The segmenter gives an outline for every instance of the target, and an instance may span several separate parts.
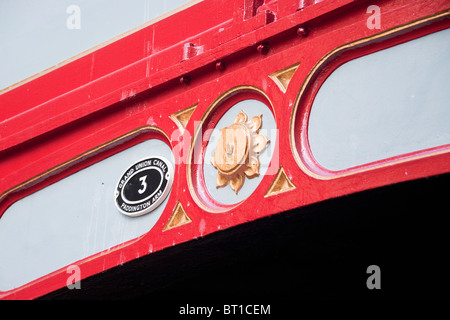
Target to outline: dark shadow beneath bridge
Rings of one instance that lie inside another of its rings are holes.
[[[176,302],[203,301],[213,301],[224,303],[235,301],[271,302],[286,299],[372,299],[449,298],[448,288],[450,281],[447,275],[450,265],[447,258],[450,241],[450,173],[434,177],[396,184],[326,201],[261,219],[225,230],[154,253],[83,280],[80,290],[61,289],[46,295],[42,299],[147,299]],[[381,290],[369,290],[365,284],[369,276],[366,269],[371,265],[379,265]]]

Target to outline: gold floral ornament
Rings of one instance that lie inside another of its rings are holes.
[[[260,162],[258,158],[258,154],[264,151],[270,141],[263,135],[259,133],[262,123],[262,115],[256,116],[249,120],[246,114],[241,110],[235,119],[233,124],[220,130],[220,135],[211,163],[218,170],[216,188],[220,188],[229,185],[237,194],[244,184],[245,178],[251,179],[259,176]]]

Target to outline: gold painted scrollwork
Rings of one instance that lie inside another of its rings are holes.
[[[216,188],[220,188],[229,185],[237,194],[242,187],[246,178],[250,179],[259,176],[260,162],[258,158],[259,153],[263,152],[270,141],[263,135],[259,133],[262,123],[262,115],[252,117],[249,121],[246,112],[240,111],[234,120],[233,124],[220,130],[220,135],[211,163],[218,170]]]

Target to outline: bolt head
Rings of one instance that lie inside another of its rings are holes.
[[[257,47],[257,51],[261,54],[265,55],[266,54],[269,52],[269,45],[265,43],[261,44],[260,43]]]
[[[216,68],[216,70],[221,71],[225,70],[226,68],[226,66],[224,62],[220,61],[218,61],[215,66]]]
[[[305,27],[299,27],[297,30],[297,35],[302,37],[306,37],[308,34],[308,29]]]
[[[181,76],[179,80],[181,84],[189,85],[187,84],[189,84],[191,80],[189,76]]]

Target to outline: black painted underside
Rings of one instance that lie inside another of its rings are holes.
[[[450,242],[450,173],[434,177],[392,185],[326,201],[234,227],[151,254],[83,280],[79,290],[64,288],[46,295],[43,299],[159,299],[167,301],[188,302],[194,300],[229,303],[243,299],[261,303],[280,299],[351,298],[365,299],[380,298],[449,298],[448,288],[450,284],[448,250]],[[365,284],[369,275],[366,271],[369,265],[378,265],[381,270],[381,290],[369,290]]]

